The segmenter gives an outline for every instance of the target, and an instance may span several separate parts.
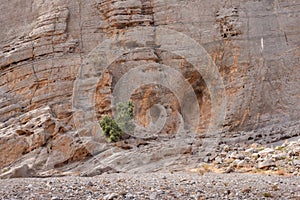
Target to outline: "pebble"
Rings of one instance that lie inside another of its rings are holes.
[[[119,196],[115,193],[110,193],[112,194],[108,194],[102,198],[104,199],[102,200],[113,200],[113,199],[118,197]]]
[[[294,166],[299,166],[300,168],[300,160],[296,160],[296,159],[292,161]]]
[[[251,156],[254,158],[259,158],[261,156],[257,153],[253,153]]]
[[[243,167],[245,165],[245,161],[243,160],[242,160],[237,163],[237,167]]]
[[[215,158],[215,162],[218,164],[223,162],[222,158],[218,156]]]
[[[157,198],[157,193],[155,192],[153,193],[151,193],[149,197],[150,199],[151,200],[156,200]]]
[[[248,153],[253,153],[254,148],[253,150],[253,148],[248,148],[250,149],[246,149],[245,152]]]
[[[210,157],[206,156],[203,161],[203,162],[208,163],[209,162],[209,158]]]
[[[25,188],[32,189],[33,185],[32,187],[32,184],[30,184]]]
[[[93,186],[93,184],[90,180],[87,184],[89,186]]]
[[[249,157],[245,157],[244,160],[248,162],[249,161],[251,161],[251,158]]]
[[[129,193],[125,195],[125,199],[127,200],[128,199],[129,200],[135,197],[133,196],[135,195],[133,195]]]
[[[224,145],[223,150],[223,151],[228,152],[230,148],[229,149],[229,145]]]
[[[238,154],[236,152],[232,152],[234,153],[231,153],[229,157],[235,159],[239,158],[238,157]]]

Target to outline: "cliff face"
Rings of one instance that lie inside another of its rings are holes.
[[[224,142],[251,142],[268,143],[299,135],[300,102],[299,97],[300,71],[299,4],[291,0],[261,0],[228,1],[132,0],[121,1],[107,0],[76,1],[48,0],[12,0],[1,3],[0,60],[0,167],[22,164],[28,164],[32,169],[44,171],[65,166],[100,152],[107,152],[99,157],[105,161],[105,167],[120,163],[116,156],[120,154],[124,160],[136,155],[134,150],[125,152],[118,147],[111,147],[99,133],[97,122],[104,114],[113,114],[113,102],[131,98],[135,105],[135,119],[141,126],[137,136],[148,137],[155,132],[155,136],[175,137],[177,132],[194,132],[193,138],[216,138]],[[182,154],[190,147],[183,145],[176,145],[176,152],[168,149],[166,155]],[[157,123],[161,118],[165,118],[159,130],[155,130]],[[141,141],[130,141],[128,146],[139,146]],[[163,157],[164,153],[159,151],[156,155]],[[121,162],[120,166],[128,166]],[[120,167],[120,171],[128,169]]]

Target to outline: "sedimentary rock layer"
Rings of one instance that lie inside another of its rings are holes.
[[[97,121],[105,114],[113,115],[114,111],[112,94],[119,80],[137,66],[154,65],[168,66],[180,73],[191,87],[196,96],[200,122],[196,128],[200,138],[211,137],[207,132],[212,125],[217,124],[216,131],[217,137],[225,142],[250,142],[269,143],[299,135],[300,125],[299,79],[300,42],[299,15],[300,4],[291,0],[258,1],[254,0],[213,1],[147,0],[93,0],[89,1],[11,0],[1,3],[0,38],[0,167],[23,163],[31,163],[30,167],[40,170],[46,170],[83,160],[92,154],[109,149],[104,138],[99,133],[99,128],[89,124]],[[162,104],[166,113],[166,122],[160,133],[173,137],[180,128],[180,124],[189,120],[182,111],[188,100],[183,104],[169,87],[156,84],[141,85],[130,95],[135,105],[135,117],[137,122],[146,128],[158,119],[160,112],[154,104]],[[211,63],[203,67],[212,74],[214,68],[221,85],[217,85],[214,77],[196,69],[196,64]],[[125,52],[118,56],[111,54],[111,63],[106,62],[101,55],[111,48],[117,52]],[[222,105],[224,120],[220,120],[215,107],[218,104]],[[178,48],[171,51],[160,47],[178,44]],[[109,40],[114,46],[109,49],[101,49]],[[215,93],[224,88],[224,95],[217,99]],[[144,35],[138,34],[141,29],[151,31]],[[166,35],[160,34],[159,30],[169,30],[164,33],[177,33]],[[92,72],[97,81],[90,79]],[[202,58],[193,58],[198,53]],[[199,51],[194,50],[193,46],[199,47]],[[90,102],[93,106],[85,108]],[[87,124],[91,129],[84,129]]]

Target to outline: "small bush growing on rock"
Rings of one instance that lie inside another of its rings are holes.
[[[115,120],[108,116],[105,116],[101,119],[100,124],[100,125],[102,129],[104,134],[109,142],[115,142],[119,140],[122,136],[123,132],[122,131],[117,124]]]
[[[117,115],[115,119],[112,118],[108,116],[105,116],[101,119],[100,124],[104,134],[109,142],[116,142],[120,140],[124,134],[124,132],[133,132],[135,127],[131,120],[132,120],[134,116],[133,111],[134,107],[132,102],[129,101],[128,103],[118,103],[117,106]]]

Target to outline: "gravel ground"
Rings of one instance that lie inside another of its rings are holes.
[[[145,199],[240,199],[300,199],[300,182],[299,177],[293,176],[283,176],[252,174],[243,174],[235,173],[227,174],[207,173],[178,172],[174,173],[157,173],[135,174],[108,174],[92,177],[71,177],[49,178],[26,178],[1,180],[0,185],[0,199],[50,199],[54,200],[63,199]]]

